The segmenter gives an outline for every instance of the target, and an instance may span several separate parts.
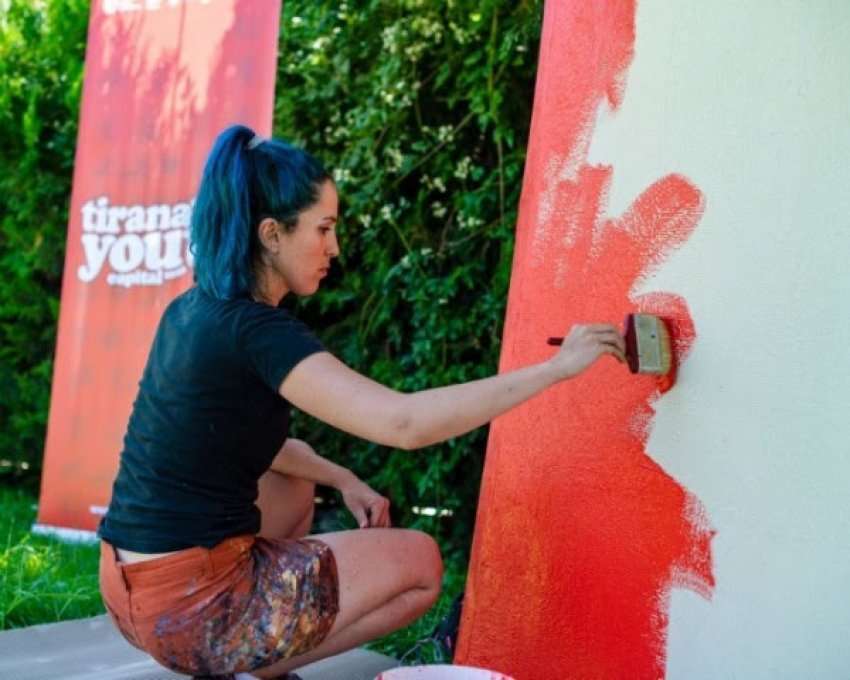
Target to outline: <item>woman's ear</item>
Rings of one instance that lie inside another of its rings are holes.
[[[266,217],[258,224],[258,238],[264,249],[277,255],[280,241],[280,231],[278,221],[272,218]]]

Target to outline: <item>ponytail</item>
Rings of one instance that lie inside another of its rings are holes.
[[[291,232],[296,226],[299,213],[317,202],[320,187],[330,176],[319,161],[303,150],[276,139],[261,139],[247,126],[235,125],[226,129],[218,136],[207,159],[191,218],[191,247],[195,262],[195,282],[204,292],[216,298],[227,299],[250,293],[256,280],[254,267],[261,246],[257,234],[257,226],[266,216],[278,220]]]

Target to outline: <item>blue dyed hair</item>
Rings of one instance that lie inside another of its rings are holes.
[[[194,259],[194,274],[197,285],[206,293],[216,298],[227,299],[250,293],[255,281],[255,265],[261,248],[256,228],[264,218],[271,217],[282,223],[288,232],[295,228],[299,213],[317,202],[320,186],[331,177],[319,161],[305,151],[279,140],[267,139],[256,145],[255,133],[247,126],[235,125],[226,129],[218,136],[207,159],[191,218],[191,246]]]

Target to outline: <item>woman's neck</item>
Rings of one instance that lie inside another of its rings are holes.
[[[265,269],[257,272],[254,285],[251,292],[252,297],[255,301],[275,307],[277,307],[288,291],[281,277],[274,272]]]

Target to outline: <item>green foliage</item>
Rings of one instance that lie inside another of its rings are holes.
[[[30,534],[29,529],[35,517],[35,498],[20,490],[12,490],[0,487],[0,592],[0,630],[95,615],[104,611],[98,588],[98,567],[99,551],[97,545],[64,543],[55,539]]]
[[[20,476],[34,483],[40,468],[48,408],[68,210],[82,76],[88,6],[84,0],[46,0],[37,4],[27,0],[10,0],[0,11],[0,192],[0,389],[0,477]]]
[[[340,265],[317,296],[302,302],[298,313],[317,327],[326,344],[349,364],[384,384],[407,392],[485,377],[496,372],[512,255],[513,237],[531,109],[541,11],[541,2],[483,2],[479,0],[346,2],[302,0],[284,2],[274,134],[303,143],[334,169],[342,200]],[[415,453],[388,450],[341,434],[306,419],[296,419],[297,429],[321,451],[354,468],[393,500],[397,523],[421,528],[437,536],[446,551],[465,553],[471,537],[487,429]],[[412,514],[413,506],[447,508],[455,514],[449,519]]]

